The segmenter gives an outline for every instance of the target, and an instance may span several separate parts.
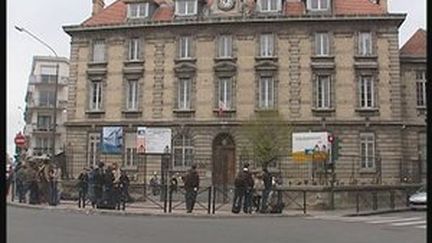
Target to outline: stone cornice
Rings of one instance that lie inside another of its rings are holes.
[[[145,126],[162,127],[167,126],[171,127],[176,126],[238,126],[242,124],[247,122],[247,120],[229,120],[221,121],[216,119],[214,120],[201,121],[187,120],[167,120],[139,121],[130,121],[126,120],[118,121],[110,121],[112,122],[104,121],[73,121],[65,122],[64,125],[66,127],[80,127],[85,126],[91,127],[92,125],[101,126],[110,126],[115,125],[130,126],[128,125],[137,126]],[[403,126],[403,125],[407,126],[426,127],[426,124],[409,124],[405,122],[401,121],[368,121],[369,126]],[[330,121],[326,120],[325,123],[327,127],[336,125],[343,126],[365,126],[365,120],[353,121]],[[287,125],[288,124],[294,127],[299,126],[299,127],[310,126],[322,126],[322,121],[299,120],[297,121],[287,121]]]
[[[414,64],[422,63],[426,64],[426,57],[424,56],[408,56],[400,55],[400,62],[403,63],[416,63]]]
[[[146,21],[135,23],[128,23],[114,24],[95,26],[91,26],[73,25],[63,26],[63,30],[70,35],[77,32],[91,31],[110,30],[120,29],[143,28],[178,26],[191,26],[210,25],[233,24],[238,24],[244,26],[245,23],[268,23],[299,22],[299,23],[306,22],[306,23],[317,22],[322,23],[323,21],[334,22],[361,21],[365,21],[369,22],[374,21],[395,21],[399,27],[406,18],[406,14],[386,14],[384,15],[355,15],[321,16],[301,16],[297,17],[287,16],[267,16],[262,18],[256,17],[250,18],[234,17],[220,18],[198,19],[194,21],[188,21],[177,19],[170,22]]]

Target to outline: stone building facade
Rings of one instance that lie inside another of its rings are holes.
[[[103,1],[94,1],[92,16],[79,25],[65,26],[64,30],[71,36],[71,58],[68,106],[67,139],[69,174],[77,175],[82,167],[101,161],[122,163],[137,182],[142,182],[152,173],[161,169],[161,157],[154,155],[142,156],[135,153],[135,134],[138,126],[172,128],[173,135],[170,171],[177,172],[186,171],[191,163],[197,163],[204,184],[231,184],[241,164],[247,161],[253,164],[253,155],[242,152],[248,144],[239,127],[258,113],[270,110],[277,111],[296,132],[330,131],[342,140],[341,154],[336,163],[336,178],[341,183],[375,183],[379,181],[399,184],[401,176],[401,166],[406,158],[405,131],[403,88],[398,42],[398,29],[407,15],[388,13],[386,1],[355,0],[355,5],[343,0],[307,0],[207,1],[195,0],[155,1],[119,0],[104,9]],[[288,153],[280,156],[271,170],[282,174],[285,183],[299,184],[311,179],[310,165],[294,163]],[[124,153],[117,155],[107,155],[100,152],[101,131],[103,126],[122,126],[124,133]]]
[[[426,154],[427,150],[426,139],[426,31],[420,28],[404,45],[400,51],[401,73],[402,90],[403,110],[403,118],[404,122],[403,129],[403,136],[404,158],[405,162],[401,169],[402,171],[402,180],[421,181],[425,181],[426,177]]]

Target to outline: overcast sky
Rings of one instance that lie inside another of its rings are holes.
[[[52,55],[48,49],[26,35],[15,30],[13,25],[17,25],[26,28],[53,47],[59,56],[70,57],[70,37],[62,30],[62,26],[80,23],[91,15],[92,0],[16,0],[7,0],[7,151],[11,157],[15,149],[13,138],[18,131],[22,131],[24,125],[22,109],[26,106],[24,100],[32,62],[32,57],[36,55]],[[400,29],[400,45],[403,45],[412,34],[419,28],[426,28],[426,0],[389,0],[389,8],[391,12],[405,13],[409,14]],[[105,0],[107,6],[115,0]]]

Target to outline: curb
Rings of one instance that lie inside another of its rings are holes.
[[[365,216],[369,216],[383,214],[393,213],[402,212],[410,211],[412,209],[408,208],[401,208],[399,209],[387,210],[375,211],[367,212],[363,212],[347,214],[346,214],[342,216],[348,217]]]
[[[263,214],[265,215],[257,214],[247,215],[243,214],[239,215],[225,214],[227,215],[209,214],[200,214],[166,213],[136,212],[130,212],[113,210],[99,209],[95,209],[61,208],[50,206],[43,206],[24,204],[15,203],[11,202],[7,202],[7,205],[12,207],[32,209],[41,210],[45,210],[65,212],[82,214],[89,215],[104,215],[117,216],[138,217],[142,216],[153,217],[183,218],[219,219],[226,218],[234,219],[239,218],[276,218],[299,217],[309,217],[312,215],[306,214],[289,214],[291,215],[283,214]]]

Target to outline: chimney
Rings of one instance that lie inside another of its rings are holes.
[[[93,16],[99,13],[103,10],[105,5],[104,0],[92,0],[93,4],[93,8],[92,15]]]
[[[384,11],[385,12],[387,13],[388,11],[388,5],[387,7],[388,3],[387,5],[388,0],[375,0],[375,1]]]
[[[387,13],[388,11],[388,0],[380,0],[379,3],[383,10]]]

